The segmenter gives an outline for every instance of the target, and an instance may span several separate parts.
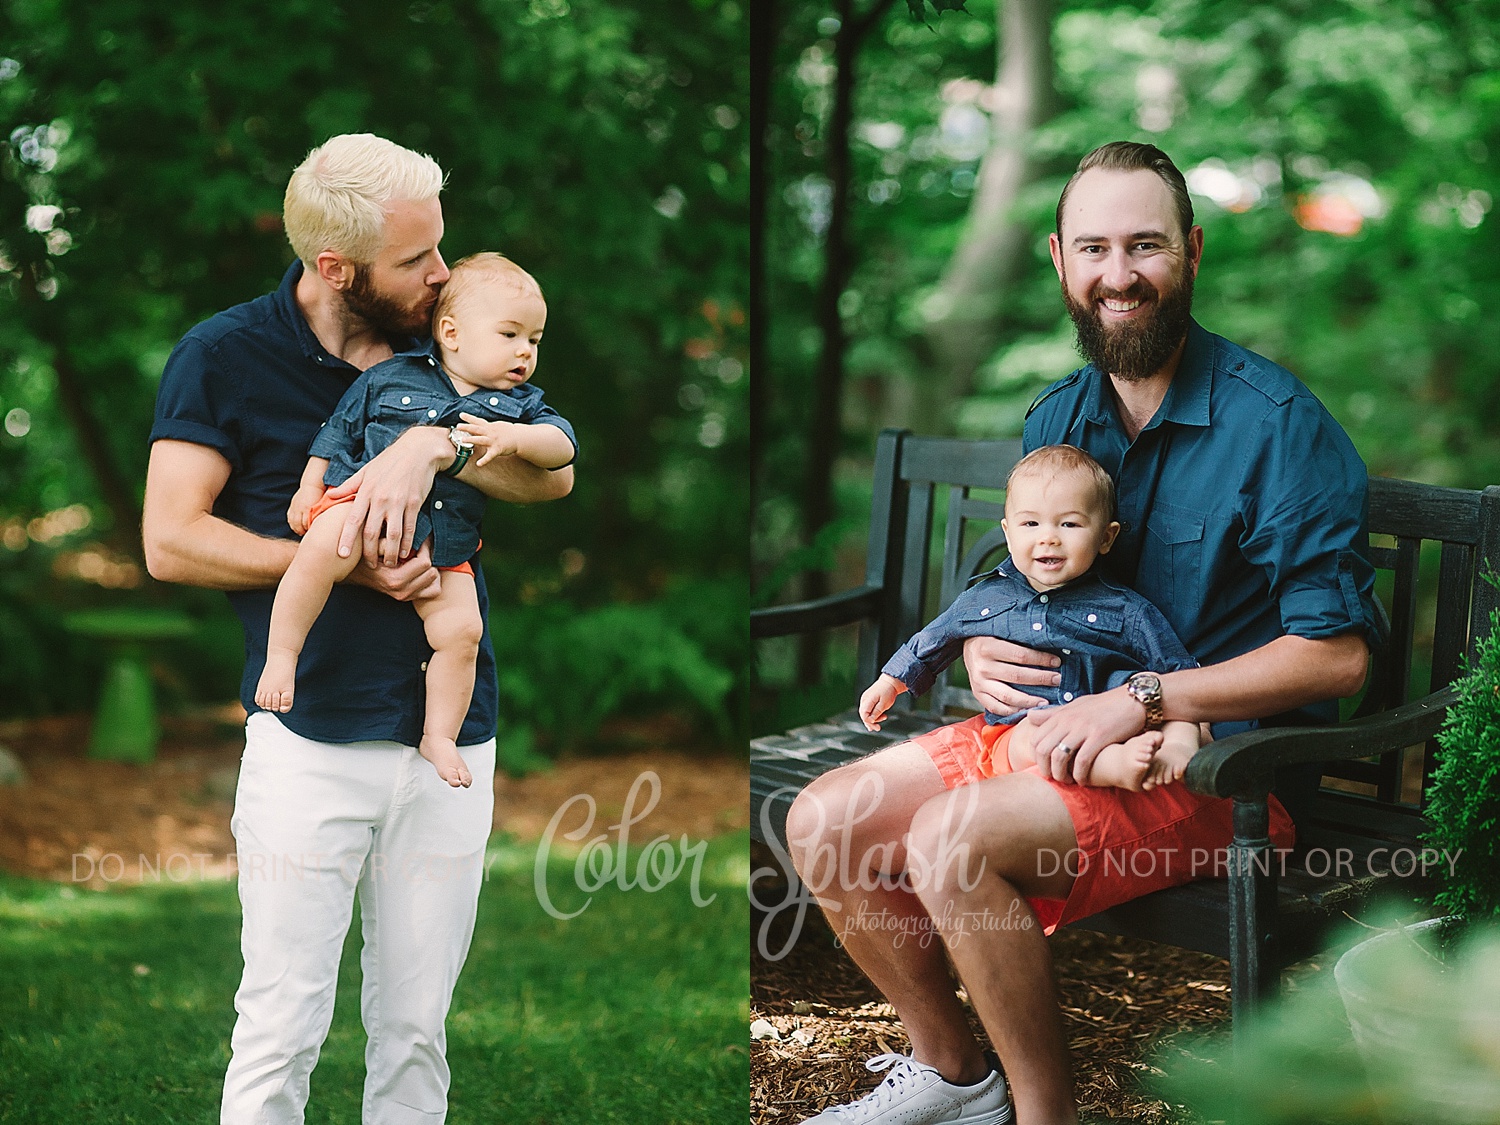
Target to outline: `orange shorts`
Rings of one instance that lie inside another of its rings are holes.
[[[1027,899],[1045,932],[1151,892],[1228,871],[1228,848],[1232,839],[1232,800],[1199,796],[1179,782],[1144,792],[1061,783],[1045,778],[1065,804],[1076,834],[1078,850],[1069,857],[1051,857],[1076,876],[1066,899]],[[1013,726],[986,723],[982,714],[911,739],[929,754],[949,790],[1011,772],[1007,744]],[[1291,848],[1294,836],[1292,820],[1274,796],[1269,798],[1270,838],[1275,849]],[[1034,765],[1024,772],[1039,772]]]
[[[349,495],[335,499],[330,499],[326,491],[323,496],[310,511],[308,519],[309,525],[319,516],[333,507],[354,500],[354,494]],[[441,571],[455,572],[474,576],[474,572],[470,562],[466,561],[456,566],[437,568]]]

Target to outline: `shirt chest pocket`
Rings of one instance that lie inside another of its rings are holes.
[[[1111,648],[1118,648],[1118,642],[1108,642],[1108,638],[1120,636],[1124,627],[1124,612],[1122,606],[1081,604],[1067,606],[1062,611],[1062,615],[1066,620],[1069,631],[1080,638],[1097,637]]]
[[[1018,602],[1012,597],[992,596],[973,601],[963,607],[957,615],[961,626],[963,636],[1005,636],[1015,628],[1014,610]]]
[[[376,412],[379,419],[399,429],[415,425],[437,425],[445,410],[446,402],[437,395],[413,391],[393,390],[381,394],[376,405]]]
[[[1139,577],[1140,591],[1159,604],[1170,604],[1174,610],[1196,618],[1202,596],[1202,567],[1205,529],[1205,518],[1202,514],[1173,506],[1157,503],[1146,520],[1148,539]]]

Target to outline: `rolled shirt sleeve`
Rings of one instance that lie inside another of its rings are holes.
[[[1298,396],[1282,408],[1290,411],[1284,425],[1265,428],[1245,474],[1241,500],[1245,523],[1242,548],[1247,559],[1264,570],[1286,634],[1314,640],[1357,632],[1373,647],[1382,641],[1382,619],[1374,603],[1374,569],[1366,555],[1367,470],[1347,437],[1315,399]]]
[[[230,379],[213,348],[190,334],[182,339],[172,352],[164,368],[157,397],[150,441],[167,440],[182,441],[209,447],[223,455],[236,472],[242,468],[243,435],[240,421],[243,411],[235,381]]]

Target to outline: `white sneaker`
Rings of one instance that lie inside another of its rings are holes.
[[[980,1082],[967,1086],[953,1085],[944,1080],[937,1070],[902,1054],[881,1054],[867,1061],[866,1066],[871,1072],[891,1071],[871,1093],[853,1103],[832,1107],[807,1120],[802,1125],[973,1125],[1010,1125],[1013,1116],[1004,1079],[994,1069]]]

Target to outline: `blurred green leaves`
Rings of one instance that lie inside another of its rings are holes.
[[[563,598],[577,612],[657,600],[678,579],[743,584],[746,511],[745,198],[746,161],[744,11],[738,0],[661,5],[642,0],[435,0],[375,7],[297,0],[252,11],[194,0],[165,7],[138,0],[17,0],[0,11],[0,414],[23,408],[30,432],[0,437],[0,621],[17,642],[0,655],[0,708],[9,713],[88,704],[75,675],[44,692],[25,660],[61,650],[47,607],[165,600],[207,609],[192,593],[155,588],[142,576],[111,590],[77,575],[76,556],[106,541],[114,564],[132,551],[156,384],[167,350],[196,321],[275,287],[290,257],[278,216],[287,175],[308,150],[337,131],[373,131],[436,157],[447,173],[445,255],[496,248],[518,259],[541,280],[551,303],[547,354],[537,376],[581,436],[577,487],[567,501],[525,509],[494,505],[485,530],[495,606]],[[94,513],[90,529],[44,544],[24,534],[29,521],[80,502]],[[207,684],[189,667],[174,670],[188,694],[229,695],[235,683],[220,664]],[[720,675],[739,675],[741,655],[718,653]],[[727,616],[739,608],[729,597],[699,611]]]

